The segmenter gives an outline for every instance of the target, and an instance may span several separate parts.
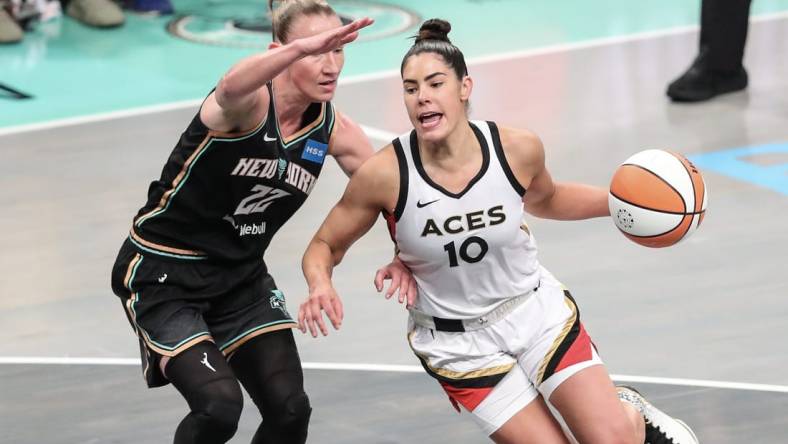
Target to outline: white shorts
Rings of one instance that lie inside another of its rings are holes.
[[[602,362],[580,320],[577,307],[571,296],[547,271],[543,276],[540,286],[531,297],[500,320],[484,328],[465,332],[451,332],[439,331],[418,325],[411,319],[409,323],[409,341],[412,349],[428,373],[439,382],[458,411],[460,405],[473,414],[476,421],[488,436],[493,433],[540,394],[547,400],[555,389],[571,376],[583,369]]]

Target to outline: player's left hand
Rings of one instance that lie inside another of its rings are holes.
[[[406,308],[411,308],[415,303],[418,289],[417,284],[410,271],[396,256],[393,261],[385,266],[377,270],[374,281],[374,285],[379,293],[384,289],[384,281],[392,280],[385,294],[386,299],[390,299],[398,290],[398,299],[399,303],[407,303]]]

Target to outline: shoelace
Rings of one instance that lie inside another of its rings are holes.
[[[674,440],[670,438],[657,426],[655,426],[650,423],[646,423],[646,444],[676,444]]]

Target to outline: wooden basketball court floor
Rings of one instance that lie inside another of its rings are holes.
[[[788,351],[783,338],[788,311],[788,185],[788,19],[753,23],[745,61],[752,79],[749,90],[697,105],[670,104],[663,94],[667,82],[686,68],[696,49],[697,33],[679,32],[565,47],[475,61],[469,66],[477,84],[472,100],[472,117],[532,129],[545,140],[549,168],[556,179],[606,185],[616,165],[632,153],[647,148],[670,148],[692,156],[704,172],[710,192],[709,212],[698,234],[676,247],[657,251],[636,246],[617,233],[611,221],[557,222],[531,219],[544,263],[574,292],[585,322],[611,372],[643,390],[654,403],[692,425],[702,442],[711,444],[780,443],[788,439]],[[0,327],[0,443],[166,443],[187,406],[172,388],[146,390],[136,363],[137,343],[109,286],[109,270],[131,220],[179,134],[196,109],[188,108],[16,132],[2,132],[0,172]],[[485,441],[466,414],[456,415],[437,384],[420,371],[405,342],[406,313],[402,307],[375,294],[371,281],[376,268],[390,258],[392,248],[382,223],[354,247],[334,275],[347,311],[342,330],[316,340],[296,333],[306,367],[306,385],[314,406],[310,443],[472,443]],[[305,244],[344,187],[345,180],[332,162],[307,203],[273,243],[265,258],[294,311],[307,294],[298,263]],[[335,103],[368,128],[377,146],[408,128],[396,74],[344,82]],[[249,399],[234,443],[248,442],[257,424],[257,415]],[[732,169],[712,160],[731,149],[766,145],[774,149],[745,151]],[[777,178],[764,186],[763,178],[777,171]]]

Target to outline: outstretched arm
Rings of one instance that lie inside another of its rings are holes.
[[[341,112],[336,111],[336,121],[329,148],[329,152],[335,159],[341,168],[348,176],[352,176],[355,172],[374,152],[368,138],[359,125]],[[386,280],[390,280],[390,285],[385,293],[386,299],[390,299],[397,291],[399,303],[407,303],[406,307],[410,308],[415,302],[417,294],[417,285],[410,271],[399,259],[396,252],[391,262],[377,270],[374,281],[374,285],[378,292],[383,291]]]
[[[507,158],[517,179],[527,190],[523,200],[527,212],[541,218],[564,220],[577,220],[598,217],[609,216],[607,201],[608,191],[604,188],[578,183],[554,182],[545,165],[545,152],[541,140],[535,135],[527,131],[501,128],[501,140]]]
[[[286,44],[275,42],[270,45],[268,51],[245,58],[232,67],[219,82],[214,93],[210,95],[203,106],[201,117],[206,125],[213,129],[225,131],[236,128],[246,129],[251,118],[253,123],[258,123],[267,112],[269,97],[267,90],[262,87],[294,62],[308,55],[320,54],[335,50],[357,39],[359,30],[373,23],[373,19],[363,18],[346,25],[310,37],[294,40]]]
[[[332,284],[331,277],[333,268],[340,263],[349,247],[372,227],[381,211],[390,211],[395,206],[398,189],[398,175],[393,149],[384,149],[363,165],[352,177],[341,199],[331,211],[310,243],[303,258],[302,269],[309,288],[309,298],[301,306],[299,312],[299,328],[304,332],[308,329],[315,338],[318,330],[324,335],[329,334],[321,314],[324,310],[335,329],[340,327],[343,316],[342,303]]]

